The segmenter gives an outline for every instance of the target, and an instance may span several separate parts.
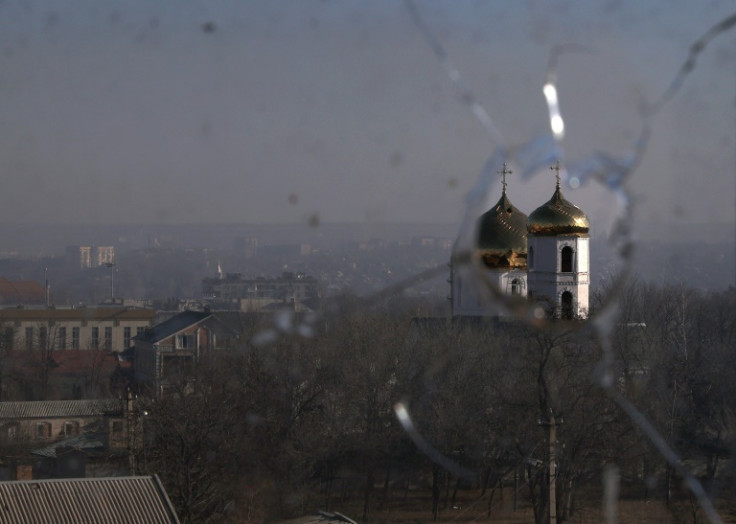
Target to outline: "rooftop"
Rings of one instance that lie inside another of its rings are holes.
[[[43,320],[82,320],[93,321],[116,320],[145,320],[152,321],[156,315],[154,309],[115,307],[92,307],[70,308],[21,308],[15,307],[0,309],[0,321],[28,320],[32,321]]]
[[[144,340],[153,343],[159,342],[179,332],[203,321],[211,316],[211,312],[188,311],[184,311],[167,320],[148,329],[145,334],[136,338]]]
[[[122,415],[123,411],[123,401],[119,399],[96,399],[94,400],[71,400],[49,401],[24,401],[0,402],[0,419],[52,418],[57,417],[67,417],[96,416],[114,414]]]
[[[153,523],[178,523],[179,519],[158,477],[154,475],[150,477],[128,477],[10,481],[0,482],[0,522],[38,522],[77,523],[81,522],[146,524]]]

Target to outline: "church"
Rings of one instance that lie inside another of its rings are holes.
[[[527,216],[512,204],[507,194],[506,175],[512,173],[504,163],[502,172],[502,194],[497,203],[478,218],[476,225],[475,240],[470,257],[470,263],[458,264],[458,252],[453,253],[451,280],[452,317],[499,315],[489,305],[494,294],[505,295],[516,301],[527,300],[542,307],[550,318],[573,319],[587,319],[589,307],[590,255],[589,220],[582,210],[565,199],[560,188],[559,161],[551,169],[556,173],[556,186],[551,198]]]

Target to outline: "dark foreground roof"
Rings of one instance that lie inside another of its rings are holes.
[[[176,513],[158,477],[155,475],[151,477],[125,477],[12,481],[0,482],[0,522],[29,523],[129,523],[133,524],[166,523],[180,523]]]

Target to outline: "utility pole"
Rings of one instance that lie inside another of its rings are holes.
[[[563,423],[562,418],[556,419],[553,411],[550,407],[548,420],[545,422],[540,419],[538,425],[548,428],[549,451],[548,468],[549,483],[548,490],[549,499],[548,503],[549,507],[549,524],[557,524],[556,505],[556,480],[557,470],[556,466],[557,458],[556,447],[557,443],[556,430],[556,426]]]
[[[136,413],[135,397],[129,385],[126,389],[126,395],[124,415],[127,433],[127,442],[128,458],[129,474],[134,475],[139,474],[138,454],[140,450],[140,441],[138,438],[138,424],[140,415]]]

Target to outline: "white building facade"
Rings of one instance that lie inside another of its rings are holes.
[[[528,241],[528,266],[529,298],[547,310],[549,316],[570,320],[588,317],[590,272],[589,261],[589,239],[587,219],[582,212],[563,198],[558,187],[552,199],[545,206],[551,203],[560,210],[571,208],[578,211],[580,216],[571,219],[576,224],[566,224],[550,227],[549,215],[542,220],[537,213],[543,206],[530,215]]]
[[[8,308],[0,309],[0,333],[5,350],[102,350],[121,352],[131,347],[133,338],[141,335],[154,324],[155,314],[154,309],[105,307],[91,308]]]

